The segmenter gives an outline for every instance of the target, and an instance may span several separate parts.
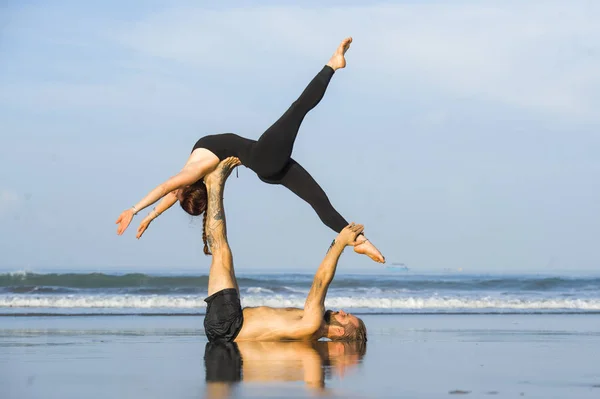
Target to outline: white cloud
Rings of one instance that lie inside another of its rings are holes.
[[[523,109],[576,120],[594,118],[600,102],[600,55],[596,44],[600,39],[600,26],[592,17],[600,7],[592,2],[501,2],[449,4],[443,3],[380,5],[357,7],[273,7],[206,10],[199,7],[164,10],[145,17],[117,31],[116,39],[141,55],[160,58],[195,67],[222,67],[225,72],[244,67],[245,74],[272,61],[282,66],[300,60],[317,62],[326,56],[341,37],[350,34],[354,36],[355,42],[350,58],[358,74],[368,73],[373,82],[390,87],[416,81],[424,90],[444,93],[458,99],[489,101]]]
[[[27,64],[46,65],[48,71],[63,77],[42,82],[7,81],[0,88],[0,102],[11,105],[35,106],[41,109],[108,109],[158,113],[168,110],[172,117],[183,118],[207,104],[200,104],[203,85],[212,84],[221,87],[227,84],[227,77],[239,72],[244,75],[279,73],[279,79],[324,61],[342,37],[352,35],[356,41],[349,55],[351,81],[360,92],[407,102],[416,94],[434,99],[486,104],[492,110],[497,106],[506,106],[550,118],[576,122],[598,121],[596,110],[600,104],[600,52],[596,43],[600,42],[600,25],[593,19],[600,9],[600,4],[581,1],[533,2],[504,1],[490,2],[377,4],[368,6],[305,6],[208,9],[198,6],[164,9],[148,14],[138,14],[135,21],[111,22],[87,15],[83,17],[86,24],[76,23],[77,16],[46,8],[26,8],[11,26],[16,37],[28,37],[60,55],[49,57],[35,51],[28,53]],[[209,100],[215,110],[225,109],[232,99],[230,94],[219,98],[219,89],[213,89]]]

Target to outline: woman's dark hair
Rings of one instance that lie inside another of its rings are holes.
[[[203,220],[203,232],[202,237],[204,245],[203,251],[207,255],[211,255],[207,242],[206,229],[206,225],[207,193],[207,189],[202,178],[196,182],[180,189],[179,198],[180,204],[184,211],[193,216],[198,216],[204,213]]]

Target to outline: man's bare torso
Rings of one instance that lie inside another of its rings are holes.
[[[234,341],[260,340],[260,341],[293,339],[290,336],[286,336],[286,332],[293,331],[294,323],[299,325],[304,315],[304,310],[297,308],[276,308],[262,306],[258,307],[247,307],[243,309],[243,315],[244,319],[242,328]],[[315,332],[311,334],[307,334],[300,340],[310,340]]]

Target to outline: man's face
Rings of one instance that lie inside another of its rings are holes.
[[[330,324],[340,326],[345,328],[348,324],[352,324],[356,329],[359,325],[358,319],[356,316],[347,313],[342,310],[334,311],[328,310],[325,314],[325,321]]]

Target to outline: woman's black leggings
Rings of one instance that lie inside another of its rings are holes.
[[[310,204],[324,224],[337,232],[341,231],[348,223],[334,208],[323,190],[303,167],[291,158],[294,143],[301,124],[306,114],[318,104],[323,97],[334,71],[330,66],[325,66],[313,79],[299,97],[283,115],[268,129],[261,136],[253,147],[246,166],[255,171],[263,182],[282,185]]]

